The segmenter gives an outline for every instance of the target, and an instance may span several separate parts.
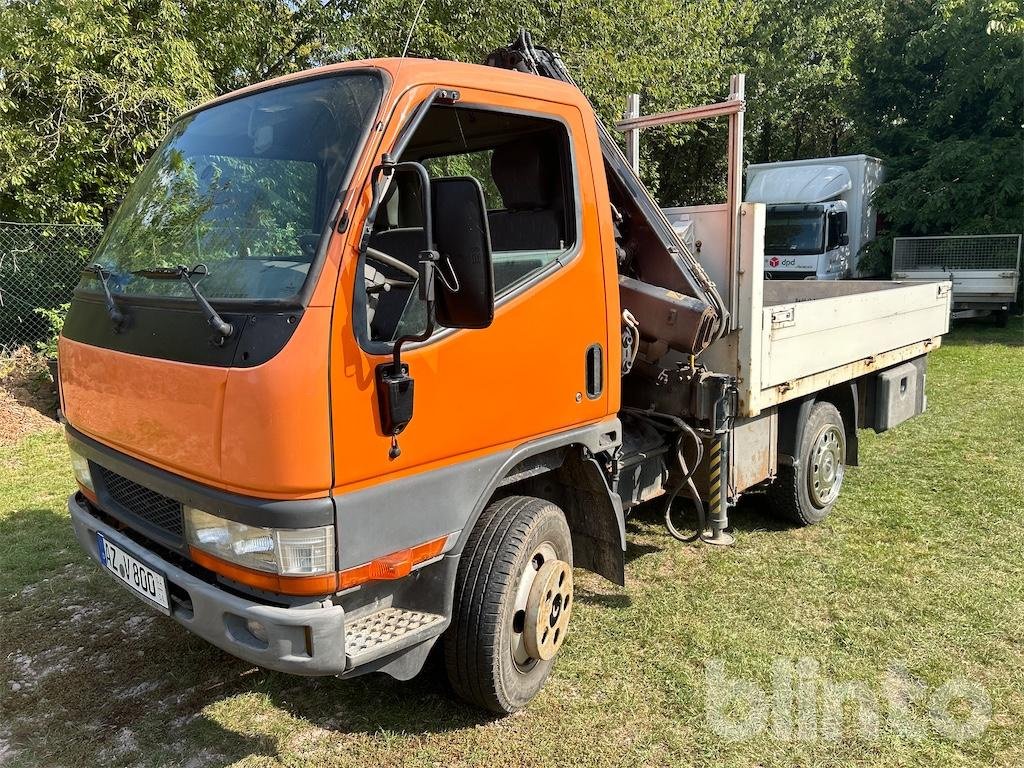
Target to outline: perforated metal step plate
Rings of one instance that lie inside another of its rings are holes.
[[[400,648],[436,634],[445,621],[444,616],[424,612],[389,607],[346,623],[346,654],[349,668],[380,657]]]

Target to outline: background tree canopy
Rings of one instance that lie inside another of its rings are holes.
[[[884,157],[890,178],[877,198],[894,234],[1020,231],[1024,146],[1021,127],[1024,2],[1015,0],[848,0],[841,5],[795,0],[535,0],[513,3],[495,0],[426,0],[409,54],[478,62],[524,25],[543,43],[560,52],[604,119],[619,117],[627,92],[640,92],[645,113],[722,99],[732,72],[747,72],[747,159],[753,162],[865,151]],[[419,0],[39,0],[0,0],[0,219],[105,222],[174,116],[212,96],[279,74],[340,60],[400,54]],[[643,174],[664,204],[709,203],[724,196],[725,123],[646,131],[642,156]]]
[[[1024,143],[1022,139],[1022,106],[1024,102],[1024,72],[1021,55],[1024,44],[1024,7],[1014,0],[979,2],[972,0],[887,0],[882,9],[882,24],[858,42],[850,113],[856,115],[857,145],[887,160],[889,179],[876,198],[892,232],[904,235],[999,233],[1020,233],[1024,219]],[[884,251],[889,242],[884,239],[877,244]]]

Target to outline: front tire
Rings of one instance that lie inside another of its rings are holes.
[[[452,622],[443,639],[448,678],[457,695],[467,701],[501,715],[525,708],[545,683],[564,638],[573,603],[571,535],[562,510],[550,502],[532,497],[512,496],[489,504],[469,537],[460,560],[456,579]]]
[[[820,401],[812,405],[798,438],[796,464],[780,465],[775,482],[768,489],[768,500],[773,512],[803,526],[820,523],[829,515],[839,494],[845,474],[846,434],[840,413],[831,403]]]

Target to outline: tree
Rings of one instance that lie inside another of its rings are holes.
[[[1024,134],[1021,129],[1021,108],[1024,103],[1024,84],[1021,40],[1024,35],[1024,5],[1018,0],[888,0],[884,7],[885,25],[858,50],[856,73],[858,86],[853,106],[858,131],[866,148],[886,160],[888,179],[875,196],[877,206],[895,235],[1018,233],[1024,220]]]
[[[727,22],[724,29],[710,30],[701,59],[706,87],[703,93],[683,94],[685,105],[724,98],[729,74],[746,72],[745,156],[752,163],[844,154],[856,145],[846,107],[849,90],[853,87],[852,52],[865,31],[878,21],[877,5],[869,0],[849,0],[841,4],[813,2],[809,0],[768,0],[754,4],[725,4],[717,11]],[[727,150],[725,120],[650,135],[659,169],[658,197],[668,204],[716,203],[724,199]]]
[[[345,57],[352,3],[335,0],[242,0],[233,4],[215,0],[9,0],[0,5],[0,167],[0,219],[89,222],[106,220],[175,117],[213,96],[267,78]]]
[[[861,0],[848,0],[840,4],[815,2],[807,0],[771,0],[759,6],[759,15],[750,35],[739,42],[736,55],[748,73],[747,156],[753,163],[847,154],[855,141],[852,122],[847,109],[850,91],[855,85],[853,62],[855,50],[863,36],[878,25],[880,14],[877,2]]]
[[[0,24],[0,168],[0,218],[93,222],[123,194],[126,185],[157,144],[170,119],[212,92],[213,84],[195,47],[183,36],[184,19],[179,5],[171,0],[147,0],[126,3],[118,0],[14,0],[4,4]]]

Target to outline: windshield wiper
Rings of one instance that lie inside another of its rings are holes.
[[[83,273],[93,274],[100,282],[105,299],[106,308],[109,316],[114,325],[115,332],[120,332],[123,328],[126,321],[126,316],[120,310],[114,300],[107,281],[114,273],[97,263],[83,267]]]
[[[204,264],[197,264],[194,268],[190,269],[182,264],[176,267],[157,267],[133,271],[132,275],[159,280],[181,280],[187,284],[200,307],[209,325],[220,337],[220,344],[232,335],[234,330],[233,325],[227,322],[221,317],[200,292],[196,283],[192,279],[193,275],[204,277],[210,274],[208,267]]]

